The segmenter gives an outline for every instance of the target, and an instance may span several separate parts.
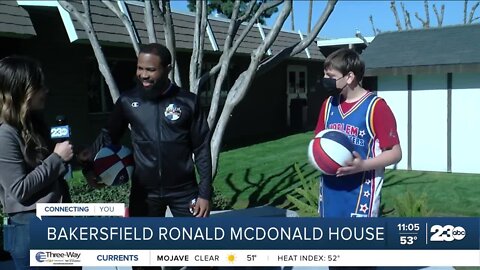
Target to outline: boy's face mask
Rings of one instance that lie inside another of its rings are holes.
[[[340,94],[347,85],[347,83],[341,88],[337,88],[336,84],[338,80],[339,80],[345,77],[346,76],[342,76],[342,77],[338,79],[330,78],[322,78],[322,83],[323,91],[330,96],[336,95]]]

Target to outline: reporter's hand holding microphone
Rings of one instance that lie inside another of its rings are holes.
[[[54,153],[58,154],[66,164],[67,172],[64,177],[65,181],[73,178],[72,166],[69,162],[71,161],[74,155],[73,151],[73,147],[69,140],[71,135],[70,126],[68,125],[66,117],[62,115],[58,115],[56,118],[56,125],[51,128],[50,133],[51,139],[57,142],[54,149]]]
[[[61,157],[64,162],[68,162],[72,159],[74,155],[73,151],[73,147],[70,141],[64,141],[59,143],[58,143],[55,145],[54,152],[55,153]]]

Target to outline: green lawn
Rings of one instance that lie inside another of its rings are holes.
[[[293,164],[298,163],[304,175],[309,179],[318,179],[319,173],[308,164],[306,151],[309,140],[313,136],[311,132],[286,137],[281,139],[224,152],[220,154],[219,170],[214,183],[217,194],[222,196],[224,207],[230,209],[239,209],[268,204],[295,210],[293,205],[286,198],[286,194],[295,194],[294,189],[301,186]],[[412,193],[415,199],[425,195],[427,207],[433,211],[431,216],[480,216],[480,175],[391,170],[386,172],[382,200],[387,211],[395,208],[394,200],[398,196],[403,196],[408,192]],[[70,181],[74,202],[128,202],[128,185],[92,191],[85,183],[80,172],[75,172],[75,179]],[[391,216],[397,216],[396,212],[392,212]]]
[[[231,201],[229,206],[236,209],[267,204],[271,204],[281,207],[289,207],[293,206],[286,199],[286,194],[291,193],[293,189],[299,185],[293,166],[295,162],[299,164],[304,174],[310,177],[317,177],[318,173],[308,164],[306,152],[307,145],[313,133],[309,132],[286,137],[278,140],[250,146],[221,153],[218,173],[214,185],[217,191]],[[441,173],[410,171],[388,171],[385,178],[382,198],[387,210],[394,208],[393,202],[395,197],[404,194],[408,191],[419,197],[423,194],[427,195],[427,206],[433,210],[433,216],[480,216],[480,175],[466,174]]]

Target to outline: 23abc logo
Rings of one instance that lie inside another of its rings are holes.
[[[456,240],[461,240],[466,236],[466,232],[464,228],[459,226],[455,227],[451,225],[447,225],[443,226],[439,225],[433,225],[430,230],[430,232],[434,234],[430,236],[430,241],[446,241],[448,242]]]
[[[69,126],[65,125],[66,126],[62,126],[52,127],[51,130],[51,134],[50,134],[52,139],[55,139],[68,138],[70,134]]]

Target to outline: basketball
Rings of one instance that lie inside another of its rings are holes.
[[[94,171],[96,175],[100,178],[99,183],[102,183],[108,186],[114,186],[123,184],[127,182],[131,179],[133,173],[134,163],[133,155],[130,149],[124,146],[118,145],[109,145],[99,150],[94,159]]]
[[[325,129],[317,134],[314,139],[311,140],[308,147],[308,155],[310,163],[318,170],[327,175],[335,175],[339,168],[345,166],[348,162],[353,160],[353,155],[354,147],[347,135],[341,131],[332,129]]]

